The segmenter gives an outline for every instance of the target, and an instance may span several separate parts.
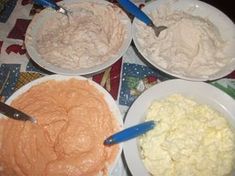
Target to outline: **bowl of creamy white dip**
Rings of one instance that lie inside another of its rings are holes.
[[[156,37],[152,28],[147,26],[142,22],[135,18],[132,25],[133,38],[135,45],[138,50],[145,59],[156,68],[173,76],[178,78],[195,81],[201,81],[214,80],[223,77],[232,72],[235,68],[235,25],[224,13],[212,6],[203,2],[195,0],[159,0],[147,4],[142,10],[148,14],[153,21],[155,25],[160,26],[162,25],[167,26],[167,29],[161,32],[159,37]]]
[[[59,4],[71,12],[68,17],[51,9],[45,9],[35,16],[29,26],[26,33],[25,42],[26,48],[29,55],[39,66],[54,73],[69,75],[90,75],[101,71],[110,66],[118,60],[128,48],[132,39],[131,30],[131,24],[130,20],[126,14],[122,9],[115,5],[106,1],[102,0],[97,1],[93,0],[84,0],[78,1],[74,0],[70,0]]]
[[[206,176],[211,175],[216,176],[235,175],[235,101],[229,96],[220,90],[207,83],[175,79],[159,83],[147,90],[141,95],[137,99],[130,108],[126,116],[124,124],[124,129],[144,121],[156,120],[156,127],[140,137],[125,142],[123,148],[126,161],[132,175],[150,176],[165,176],[169,175],[174,176],[183,175]]]

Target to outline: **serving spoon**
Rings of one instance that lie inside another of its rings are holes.
[[[10,118],[17,120],[25,121],[29,121],[33,123],[37,123],[37,120],[34,118],[19,110],[2,102],[0,102],[0,114],[1,112],[4,116],[5,115]]]
[[[150,120],[152,121],[147,121],[131,127],[125,129],[110,136],[104,141],[104,145],[111,145],[126,141],[139,136],[153,129],[156,125],[156,121]]]
[[[153,22],[142,10],[138,8],[135,4],[128,0],[118,0],[118,2],[124,9],[125,10],[143,22],[148,26],[149,26],[153,29],[156,36],[158,37],[163,30],[167,29],[167,27],[165,26],[156,26]]]
[[[60,13],[64,14],[64,15],[68,16],[69,12],[68,10],[56,4],[54,0],[33,0],[35,3],[44,7],[48,7],[53,9]]]

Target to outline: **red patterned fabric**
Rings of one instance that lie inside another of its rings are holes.
[[[31,0],[22,0],[21,5],[25,6],[26,5],[33,3],[33,1]]]
[[[26,50],[23,45],[14,44],[9,46],[6,48],[6,53],[9,54],[12,52],[16,53],[16,54],[20,53],[18,54],[22,55],[26,53]]]
[[[23,19],[17,19],[15,24],[14,26],[8,35],[7,38],[15,39],[19,39],[24,40],[26,31],[29,24],[31,20]]]
[[[119,88],[120,83],[121,71],[122,59],[119,59],[117,62],[112,65],[110,73],[110,85],[111,83],[110,88],[111,88],[109,92],[116,101],[117,99]],[[100,84],[103,78],[104,74],[104,72],[103,72],[99,74],[94,76],[93,77],[92,79],[99,84]],[[104,88],[106,88],[105,85]]]
[[[235,70],[227,76],[225,77],[228,78],[235,79]]]

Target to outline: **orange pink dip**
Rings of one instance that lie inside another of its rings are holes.
[[[11,105],[29,114],[37,119],[37,125],[30,122],[24,122],[8,119],[0,119],[0,175],[31,175],[50,175],[91,176],[100,174],[104,175],[108,173],[108,166],[114,162],[119,150],[119,146],[108,147],[103,145],[104,139],[119,129],[119,126],[104,98],[104,95],[100,92],[86,80],[80,80],[72,79],[65,81],[48,81],[32,87],[26,92],[21,95],[11,103]]]

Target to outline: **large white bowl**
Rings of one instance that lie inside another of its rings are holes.
[[[116,103],[110,94],[101,86],[95,82],[84,77],[80,76],[66,76],[58,75],[54,74],[56,75],[45,76],[41,78],[35,80],[25,85],[19,89],[8,98],[10,99],[7,99],[6,104],[11,104],[11,102],[34,86],[50,80],[55,80],[62,81],[71,79],[84,80],[84,81],[88,80],[90,85],[95,87],[98,91],[104,95],[104,98],[108,105],[110,110],[113,114],[117,121],[120,128],[121,130],[123,127],[123,123],[122,116],[118,107]],[[119,163],[121,158],[122,146],[123,148],[122,144],[119,144],[119,149],[118,153],[115,158],[115,159],[112,164],[108,167],[109,173],[113,175],[117,175],[112,171],[117,172],[116,169],[120,169]],[[1,115],[0,117],[1,119]]]
[[[215,80],[223,77],[227,75],[232,72],[235,68],[235,25],[229,17],[228,17],[222,12],[216,8],[204,2],[197,0],[158,0],[149,3],[142,9],[146,14],[150,14],[150,12],[155,11],[162,5],[166,6],[168,4],[172,10],[179,10],[197,16],[210,20],[218,29],[220,33],[223,40],[228,42],[226,49],[226,54],[231,58],[231,62],[230,62],[219,71],[217,73],[207,76],[199,77],[195,76],[183,75],[173,72],[162,67],[156,63],[148,56],[144,53],[142,48],[137,39],[137,28],[139,20],[135,18],[132,25],[132,30],[133,40],[137,49],[146,60],[156,68],[166,73],[175,77],[187,80],[196,81],[202,81]]]
[[[34,61],[40,66],[45,69],[51,72],[59,74],[68,75],[91,75],[102,71],[106,68],[110,66],[118,60],[125,53],[128,48],[130,44],[132,39],[131,26],[131,22],[129,18],[126,14],[125,12],[119,13],[118,16],[126,31],[126,33],[123,42],[121,46],[115,55],[108,59],[104,62],[102,64],[87,68],[80,68],[76,70],[62,68],[58,66],[52,64],[44,60],[37,50],[36,47],[36,39],[39,31],[41,27],[48,19],[52,18],[55,13],[59,13],[49,9],[45,9],[35,16],[27,29],[25,39],[25,44],[27,52],[32,59]],[[93,2],[101,4],[107,6],[113,5],[113,4],[104,0],[98,0],[100,1],[92,0],[67,0],[59,3],[57,3],[65,7],[73,4],[77,4],[81,2]]]
[[[231,125],[235,130],[235,101],[229,96],[220,90],[211,85],[207,83],[201,82],[195,82],[177,79],[165,81],[155,85],[147,90],[137,98],[137,100],[133,103],[128,112],[124,124],[124,128],[127,128],[133,125],[144,121],[144,118],[151,104],[155,100],[159,100],[165,98],[170,95],[174,93],[178,93],[184,96],[191,98],[197,102],[203,104],[205,104],[221,113],[225,117],[227,118]],[[140,152],[138,138],[135,138],[124,143],[123,149],[126,161],[129,168],[133,176],[150,176],[143,163],[140,156]],[[235,172],[232,174],[235,175]]]

